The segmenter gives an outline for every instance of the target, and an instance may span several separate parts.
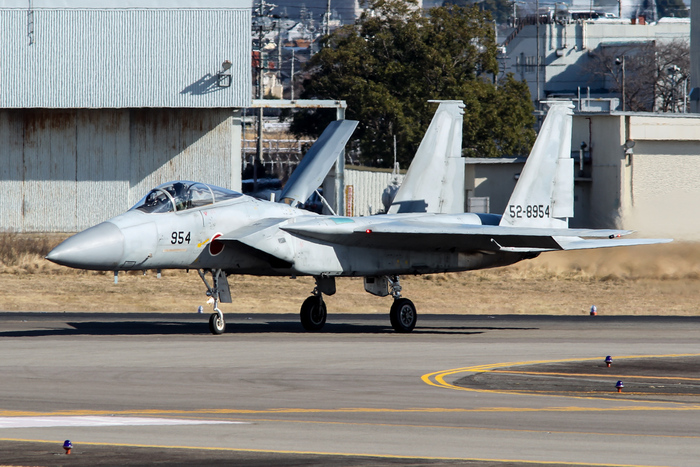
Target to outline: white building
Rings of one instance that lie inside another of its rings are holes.
[[[640,24],[636,21],[613,19],[579,20],[573,22],[553,21],[539,25],[539,38],[536,25],[530,24],[511,30],[507,39],[500,38],[502,48],[500,73],[513,73],[517,79],[527,81],[534,102],[545,99],[552,95],[564,95],[577,96],[580,89],[586,96],[589,89],[596,96],[607,95],[610,84],[590,76],[588,67],[592,60],[591,55],[598,47],[615,46],[624,46],[647,43],[651,41],[664,42],[679,40],[690,42],[690,19],[668,18],[653,24]],[[538,42],[539,46],[540,61],[539,74],[537,64]]]

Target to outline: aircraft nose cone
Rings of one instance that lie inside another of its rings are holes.
[[[117,268],[124,253],[124,236],[121,230],[114,224],[110,222],[104,222],[70,237],[47,254],[46,259],[55,263],[73,268],[97,270],[113,270]]]

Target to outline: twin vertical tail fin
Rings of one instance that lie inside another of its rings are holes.
[[[294,206],[305,202],[321,184],[342,151],[359,122],[350,120],[338,120],[329,124],[318,139],[304,156],[300,164],[293,172],[280,196],[279,201]]]
[[[422,141],[403,181],[387,213],[427,212],[432,213],[464,213],[464,161],[461,153],[464,106],[463,101],[431,101],[440,104]]]
[[[573,105],[569,102],[550,102],[551,106],[502,217],[500,222],[500,226],[556,228],[568,228],[568,218],[573,217],[573,203],[574,171],[571,147]]]

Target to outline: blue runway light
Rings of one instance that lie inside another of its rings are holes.
[[[616,384],[616,389],[617,387],[618,392],[621,392],[624,385],[622,381],[618,381]]]
[[[611,356],[606,356],[605,361],[607,367],[610,367],[612,362],[612,360]]]
[[[592,316],[596,316],[597,314],[597,307],[594,305],[592,305],[590,311],[590,315]]]
[[[66,454],[70,454],[73,447],[73,446],[70,440],[65,440],[63,447],[66,452]]]

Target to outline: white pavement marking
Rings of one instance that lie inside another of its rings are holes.
[[[247,424],[247,422],[208,420],[182,419],[158,418],[126,417],[96,416],[33,416],[31,417],[0,417],[0,429],[5,428],[32,428],[55,427],[93,427],[116,426],[142,426],[165,425],[193,425],[216,424]]]

